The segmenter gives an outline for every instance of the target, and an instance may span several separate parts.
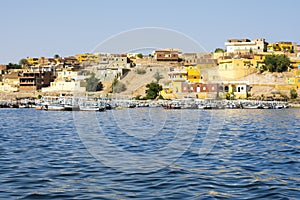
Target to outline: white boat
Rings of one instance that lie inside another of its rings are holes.
[[[104,111],[106,110],[105,107],[100,106],[100,107],[96,105],[81,105],[80,107],[79,105],[79,110],[82,111]]]
[[[61,111],[65,110],[64,106],[60,104],[48,104],[50,105],[46,105],[42,106],[42,109],[48,111]]]

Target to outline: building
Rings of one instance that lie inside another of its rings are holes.
[[[69,68],[70,69],[63,69],[57,72],[57,76],[55,80],[53,80],[55,81],[50,83],[50,87],[44,87],[42,88],[42,92],[61,92],[65,93],[76,92],[85,92],[86,90],[85,83],[85,76],[81,76],[79,72],[77,71],[73,71],[73,70]]]
[[[68,81],[56,80],[58,81],[51,82],[50,87],[46,87],[42,88],[42,92],[61,92],[66,93],[77,92],[79,93],[86,92],[86,89],[84,81],[79,81],[71,80],[73,81]]]
[[[300,65],[299,68],[294,70],[294,77],[290,78],[287,78],[287,83],[290,85],[294,85],[298,88],[300,88]]]
[[[59,64],[63,66],[64,67],[77,67],[75,68],[79,67],[80,64],[76,57],[72,56],[68,56],[70,57],[61,57],[57,59],[56,59],[58,63]]]
[[[25,90],[39,90],[43,87],[47,87],[50,86],[50,82],[53,81],[53,77],[52,72],[48,71],[43,71],[45,72],[40,71],[42,72],[24,72],[20,78],[19,76],[19,87],[20,91]]]
[[[291,42],[276,42],[278,43],[268,44],[267,47],[267,51],[269,52],[273,52],[280,51],[287,52],[294,51],[294,44]]]
[[[98,69],[109,68],[129,68],[131,67],[131,63],[129,57],[128,59],[127,54],[112,54],[104,53],[101,53],[97,54],[99,58],[99,63],[98,61],[97,67]]]
[[[32,58],[26,57],[28,58],[25,58],[29,66],[38,65],[39,63],[39,58],[34,57],[36,58]]]
[[[226,49],[227,53],[252,53],[250,52],[257,53],[266,52],[268,43],[263,38],[259,38],[257,39],[252,40],[246,39],[230,39],[225,42]]]
[[[11,73],[3,74],[1,78],[3,80],[0,83],[0,91],[9,92],[15,92],[19,90],[19,78],[20,72],[9,72]]]
[[[294,69],[299,69],[300,67],[300,57],[289,57],[290,61],[290,67]]]
[[[254,59],[240,58],[234,58],[232,59],[219,59],[219,64],[218,68],[219,74],[222,80],[236,80],[236,79],[244,77],[251,74],[255,72],[257,72],[258,69],[256,67],[257,64]]]
[[[202,83],[182,83],[182,92],[185,93],[191,93],[195,94],[199,98],[226,98],[226,94],[229,93],[233,93],[234,97],[237,99],[245,99],[247,98],[250,87],[248,82],[236,81],[226,81],[222,82],[214,82],[208,83],[210,82]]]
[[[163,50],[157,50],[155,51],[154,52],[154,59],[157,61],[165,61],[174,62],[178,62],[179,58],[179,55],[177,51]]]
[[[87,62],[92,63],[98,63],[99,61],[99,56],[94,54],[88,53],[84,53],[86,54],[77,54],[76,57],[79,63]]]
[[[186,67],[187,75],[187,81],[195,83],[196,81],[197,83],[200,82],[201,78],[200,69],[194,66],[188,66],[190,67]]]
[[[234,98],[239,99],[245,99],[248,97],[248,93],[250,89],[250,85],[248,81],[223,81],[219,86],[219,93],[222,94],[223,94],[223,98],[227,96],[225,95],[228,93],[233,93],[234,97]]]
[[[171,82],[169,86],[172,88],[173,93],[181,93],[182,85],[183,82],[187,82],[187,76],[188,74],[186,69],[171,69],[173,70],[168,73],[168,78]]]

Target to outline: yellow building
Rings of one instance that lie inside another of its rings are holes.
[[[257,64],[255,60],[253,59],[246,59],[243,58],[239,59],[219,59],[219,64],[218,68],[220,77],[222,80],[235,80],[244,77],[253,73],[257,71],[258,70],[256,67]]]
[[[200,69],[198,67],[190,66],[185,68],[187,72],[187,80],[192,83],[199,83],[201,78]]]
[[[290,57],[290,60],[291,68],[295,68],[293,69],[297,68],[296,69],[300,68],[300,58],[298,57]]]
[[[287,78],[287,83],[290,85],[296,85],[298,89],[300,86],[300,69],[296,69],[294,72],[294,77],[290,78]]]
[[[93,54],[87,53],[83,54],[78,54],[76,55],[77,59],[80,63],[85,62],[93,62],[98,63],[99,61],[99,56]]]
[[[173,88],[169,86],[164,86],[162,91],[160,91],[160,95],[165,99],[171,99],[176,98],[176,96],[173,92]]]
[[[289,51],[294,50],[294,46],[292,42],[276,42],[278,43],[268,44],[267,47],[267,51],[272,51],[270,52],[279,51]]]
[[[38,65],[39,63],[39,58],[31,58],[27,57],[29,58],[25,58],[27,61],[29,66],[30,65]]]

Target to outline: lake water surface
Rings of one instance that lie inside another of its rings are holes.
[[[63,112],[39,111],[32,109],[0,109],[0,199],[128,199],[132,198],[145,199],[300,199],[300,110],[296,109],[272,110],[166,110],[159,108],[136,108],[95,113],[85,112]]]

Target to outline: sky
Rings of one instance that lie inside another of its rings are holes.
[[[300,1],[296,0],[253,0],[249,1],[241,0],[216,0],[212,1],[196,0],[155,0],[147,1],[127,0],[87,0],[83,1],[75,0],[2,0],[0,4],[0,64],[6,64],[10,62],[16,63],[21,59],[27,57],[52,57],[56,54],[63,56],[75,55],[79,53],[93,52],[98,45],[112,38],[137,29],[140,30],[145,27],[167,30],[174,35],[173,33],[185,36],[198,44],[206,51],[213,51],[218,47],[224,48],[224,42],[230,38],[264,38],[270,43],[280,41],[289,41],[300,43],[299,13]],[[159,32],[143,35],[143,39],[148,41],[147,45],[151,44],[155,37],[159,37]],[[122,45],[126,45],[131,41],[127,38]],[[171,37],[176,46],[176,37]],[[168,38],[159,38],[162,43]],[[165,43],[174,48],[173,44]],[[158,47],[156,42],[152,47]]]

